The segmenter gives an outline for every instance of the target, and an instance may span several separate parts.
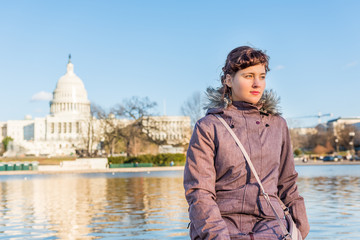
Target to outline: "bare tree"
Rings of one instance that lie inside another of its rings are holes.
[[[357,135],[358,131],[354,125],[347,124],[343,124],[336,127],[336,129],[335,129],[338,140],[339,146],[341,146],[345,149],[349,150],[352,149],[354,142],[354,137]],[[353,137],[351,133],[355,134],[354,135]]]
[[[328,138],[327,132],[317,132],[317,133],[309,135],[308,138],[307,145],[307,149],[312,149],[314,148],[318,145],[320,145],[325,147],[327,142]]]
[[[196,123],[200,118],[204,116],[204,111],[202,107],[201,94],[201,93],[197,91],[198,92],[194,92],[183,104],[181,108],[181,110],[182,114],[186,116],[190,116],[192,129],[194,127]]]
[[[103,142],[105,146],[108,150],[110,155],[114,155],[116,147],[118,142],[121,140],[122,136],[121,132],[123,127],[125,126],[124,122],[120,121],[118,121],[113,113],[105,110],[99,106],[94,106],[93,109],[94,118],[98,119],[99,120],[98,124],[100,129],[100,135],[102,136]]]
[[[153,114],[153,110],[157,105],[157,103],[155,102],[150,101],[148,97],[141,98],[134,96],[132,98],[124,100],[124,102],[125,103],[116,105],[113,109],[113,111],[117,116],[135,120],[139,120],[143,118],[145,116],[150,116]]]
[[[132,122],[120,130],[118,133],[126,144],[127,153],[130,155],[137,155],[139,152],[141,147],[144,142],[159,144],[163,143],[163,141],[158,141],[151,137],[151,132],[155,130],[156,126],[157,125],[149,124],[155,107],[157,106],[156,102],[150,101],[147,97],[143,98],[135,97],[135,96],[131,98],[126,100],[121,104],[116,105],[112,110],[118,118],[125,118],[131,120]]]
[[[343,150],[354,150],[354,147],[360,145],[360,133],[354,125],[348,124],[341,124],[343,125],[338,125],[334,128],[325,128],[318,125],[316,128],[317,131],[314,133],[307,133],[306,135],[302,135],[298,133],[293,129],[290,130],[290,133],[294,149],[298,148],[310,150],[317,152],[329,153],[334,151]]]
[[[290,136],[293,150],[299,149],[303,149],[304,148],[304,144],[306,141],[306,136],[308,135],[300,134],[299,131],[295,128],[291,129],[289,129]]]
[[[95,105],[92,106],[92,117],[89,121],[87,126],[86,147],[91,154],[93,144],[97,136],[98,140],[102,139],[105,148],[110,155],[112,155],[121,148],[126,151],[128,155],[133,156],[146,152],[153,152],[157,150],[159,144],[163,144],[167,141],[156,139],[154,134],[158,133],[163,126],[156,120],[152,117],[154,109],[157,104],[146,98],[132,97],[132,98],[124,100],[122,103],[118,104],[109,111],[105,110],[99,106]]]
[[[96,128],[97,120],[96,116],[97,116],[99,111],[102,111],[102,108],[99,106],[95,104],[91,104],[90,109],[90,115],[87,121],[86,122],[86,130],[85,128],[86,133],[85,142],[87,154],[88,156],[92,156],[93,154],[93,145],[100,140],[99,137],[100,137],[98,132],[96,132]]]
[[[293,147],[294,150],[299,149],[310,151],[312,151],[321,149],[321,151],[329,152],[333,150],[333,148],[331,145],[333,138],[332,140],[333,135],[326,129],[318,127],[317,127],[312,131],[307,131],[305,134],[301,129],[293,128],[295,129],[290,129],[290,136],[292,141]]]

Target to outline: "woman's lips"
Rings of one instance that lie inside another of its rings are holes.
[[[251,91],[249,92],[253,95],[259,95],[261,93],[258,91]]]

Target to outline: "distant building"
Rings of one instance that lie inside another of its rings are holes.
[[[360,129],[360,117],[349,117],[345,118],[339,117],[340,118],[332,119],[325,123],[321,123],[317,125],[314,127],[294,128],[290,129],[295,133],[296,133],[300,135],[315,134],[318,132],[331,131],[336,135],[336,131],[342,129],[347,125],[352,125],[356,127],[358,129]]]
[[[24,120],[11,120],[4,122],[0,122],[0,135],[1,139],[7,136],[13,137],[14,141],[9,146],[8,151],[4,154],[8,156],[22,154],[27,155],[44,156],[73,155],[77,149],[95,149],[99,148],[101,138],[101,132],[97,131],[91,133],[96,137],[89,139],[89,127],[92,123],[95,129],[99,129],[102,120],[93,119],[90,112],[90,102],[87,96],[87,92],[82,81],[74,72],[74,66],[69,59],[66,74],[59,79],[53,94],[53,98],[50,102],[50,114],[42,118],[38,118],[32,119],[31,116],[26,116]],[[190,117],[184,116],[155,116],[149,118],[151,123],[161,126],[160,130],[155,131],[150,135],[155,139],[166,140],[167,144],[174,145],[189,141]],[[116,121],[123,122],[124,126],[130,123],[130,120],[122,120],[116,119]],[[166,151],[170,151],[168,146]]]
[[[360,117],[350,117],[344,118],[341,117],[331,120],[328,121],[327,124],[329,127],[335,126],[341,124],[353,124],[360,123]]]
[[[150,116],[148,122],[146,123],[150,126],[146,126],[151,129],[149,136],[155,140],[165,140],[167,144],[172,145],[185,144],[189,141],[190,135],[190,116]]]
[[[341,130],[342,129],[347,125],[352,125],[359,129],[360,123],[360,117],[352,117],[344,118],[340,117],[335,119],[327,121],[328,130],[333,132],[336,137],[337,135],[337,131]]]
[[[292,131],[296,134],[301,135],[316,134],[317,133],[317,129],[312,127],[306,127],[300,128],[301,127],[297,128],[292,128],[291,131]]]

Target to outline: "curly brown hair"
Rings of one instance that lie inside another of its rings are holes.
[[[226,76],[228,74],[233,77],[238,71],[255,65],[262,64],[265,66],[265,70],[266,72],[270,71],[269,66],[269,56],[262,51],[248,46],[241,46],[232,50],[228,55],[226,59],[224,67],[222,69],[222,73],[220,78],[222,86],[218,90],[222,97],[222,99],[225,103],[225,105],[231,105],[232,101],[231,88],[225,84]]]

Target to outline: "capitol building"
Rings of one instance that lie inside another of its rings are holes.
[[[73,155],[78,150],[88,149],[90,144],[90,149],[100,149],[102,139],[100,125],[103,120],[95,119],[91,116],[90,103],[83,81],[74,73],[74,66],[69,57],[66,74],[59,79],[56,85],[50,105],[50,114],[42,118],[33,118],[27,115],[24,120],[9,120],[5,122],[0,122],[0,139],[9,136],[14,140],[8,145],[8,151],[4,153],[4,156],[32,155],[33,156],[52,156]],[[154,138],[166,141],[166,145],[158,147],[160,152],[172,151],[179,152],[181,150],[172,147],[172,145],[178,145],[188,142],[190,137],[190,117],[186,116],[154,116],[149,118],[162,127],[158,130],[150,135]],[[93,134],[97,135],[96,140],[89,143],[89,121],[93,124],[95,131]],[[116,121],[121,121],[124,126],[132,122],[131,120],[123,119],[116,119]]]

